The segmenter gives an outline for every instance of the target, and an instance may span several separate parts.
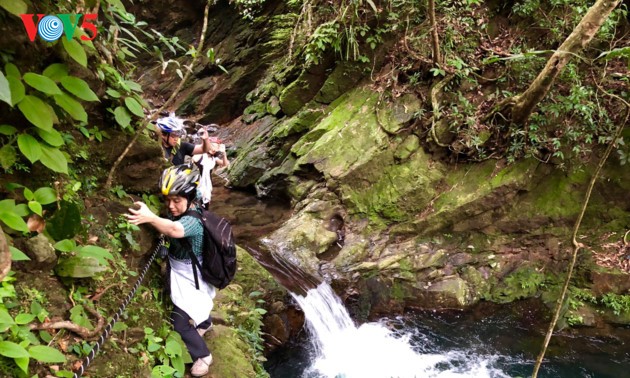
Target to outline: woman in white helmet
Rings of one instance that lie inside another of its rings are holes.
[[[210,314],[216,292],[215,287],[201,279],[196,279],[190,252],[194,253],[200,265],[202,263],[203,227],[199,218],[186,214],[189,210],[201,212],[195,200],[199,178],[199,172],[190,164],[168,167],[162,174],[159,184],[162,193],[165,197],[166,206],[168,210],[168,218],[162,218],[155,214],[142,202],[134,202],[138,209],[129,209],[129,214],[124,214],[130,223],[137,225],[145,223],[150,224],[159,232],[169,237],[170,243],[168,252],[170,291],[173,308],[171,319],[174,328],[181,336],[194,362],[189,373],[194,377],[200,377],[206,375],[212,362],[212,357],[203,337],[212,324]]]
[[[171,113],[168,117],[164,117],[157,120],[156,125],[157,130],[161,133],[161,144],[164,151],[164,157],[174,165],[180,165],[185,163],[185,157],[210,152],[211,148],[210,142],[208,136],[207,130],[200,131],[200,135],[202,143],[197,145],[190,143],[181,141],[181,137],[185,134],[183,120]]]

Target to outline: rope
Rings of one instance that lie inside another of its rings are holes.
[[[117,312],[111,320],[90,352],[85,358],[78,369],[75,372],[73,378],[80,378],[85,371],[100,349],[101,346],[108,337],[111,330],[134,295],[143,280],[144,276],[148,270],[151,264],[157,255],[159,251],[164,245],[164,239],[161,238],[156,248],[151,255],[148,261],[141,272],[139,277],[136,282],[131,291],[126,298]]]

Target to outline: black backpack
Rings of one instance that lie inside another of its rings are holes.
[[[202,213],[192,210],[187,211],[184,215],[189,215],[201,220],[204,231],[203,245],[202,252],[203,259],[201,267],[198,260],[192,251],[192,248],[187,248],[191,257],[196,288],[199,289],[197,271],[199,269],[204,280],[218,289],[222,289],[226,287],[234,277],[237,268],[236,249],[231,226],[227,220],[203,208]]]

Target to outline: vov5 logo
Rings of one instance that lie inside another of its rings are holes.
[[[97,27],[90,21],[97,20],[97,14],[63,14],[51,15],[37,14],[37,25],[34,20],[34,14],[22,14],[20,15],[30,41],[33,42],[37,34],[44,40],[49,42],[56,41],[65,31],[66,39],[71,40],[82,16],[83,18],[80,28],[91,32],[91,37],[84,35],[81,36],[81,40],[93,40],[97,34]]]

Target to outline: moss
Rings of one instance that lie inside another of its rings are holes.
[[[216,325],[212,327],[207,343],[213,355],[213,363],[210,368],[210,374],[215,377],[236,378],[252,378],[257,376],[256,372],[248,356],[248,346],[239,336],[236,330],[231,328],[220,325]]]
[[[342,61],[337,64],[324,83],[314,99],[316,102],[327,104],[332,102],[341,95],[355,86],[358,81],[363,77],[363,67],[358,66],[356,62]]]
[[[319,108],[306,108],[301,110],[294,116],[289,118],[275,127],[272,134],[272,139],[283,138],[295,134],[303,133],[308,130],[324,115],[324,111]]]
[[[545,275],[541,273],[531,266],[521,266],[507,276],[497,285],[493,288],[486,299],[499,303],[507,303],[512,302],[518,299],[530,298],[536,295],[539,289],[546,279]]]
[[[556,218],[560,218],[573,217],[579,213],[583,200],[584,194],[584,190],[576,190],[576,188],[582,188],[589,178],[586,172],[582,171],[574,171],[567,175],[559,171],[555,171],[535,188],[536,196],[532,203],[530,214],[545,215]]]

